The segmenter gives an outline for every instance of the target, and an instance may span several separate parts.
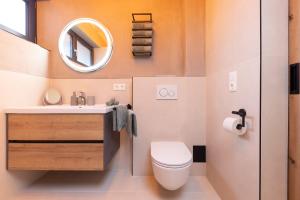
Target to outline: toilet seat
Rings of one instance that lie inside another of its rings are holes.
[[[178,169],[187,167],[191,165],[192,165],[193,161],[191,159],[189,162],[182,165],[169,165],[162,163],[159,162],[152,158],[152,162],[157,165],[164,168],[174,169]]]
[[[175,169],[178,168],[183,168],[191,165],[192,163],[192,155],[189,150],[184,143],[180,142],[152,142],[151,145],[151,153],[152,161],[156,164],[162,167]]]

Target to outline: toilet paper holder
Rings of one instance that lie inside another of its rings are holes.
[[[236,128],[239,130],[241,130],[244,126],[245,128],[245,118],[247,114],[246,110],[245,109],[241,109],[238,111],[232,111],[232,114],[239,115],[242,119],[242,124],[238,124]]]

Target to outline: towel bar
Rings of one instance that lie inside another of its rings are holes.
[[[133,110],[132,109],[132,105],[131,104],[127,104],[127,109]],[[114,107],[113,110],[116,110],[116,107]]]

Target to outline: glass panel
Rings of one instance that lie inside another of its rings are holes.
[[[72,55],[72,50],[71,46],[72,48],[72,43],[71,36],[68,34],[67,34],[64,40],[64,51],[67,57],[68,56],[70,59]]]
[[[24,35],[26,35],[26,3],[22,0],[8,0],[10,1],[4,0],[0,0],[0,24],[1,24],[11,29]]]
[[[91,53],[90,49],[89,49],[83,45],[78,41],[77,42],[77,61],[88,66],[92,65],[91,64]]]

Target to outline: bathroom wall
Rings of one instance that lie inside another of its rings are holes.
[[[1,178],[0,183],[0,199],[8,199],[12,195],[41,176],[43,173],[33,172],[14,172],[6,170],[6,137],[5,116],[3,110],[8,107],[37,105],[41,103],[41,98],[49,83],[47,76],[48,60],[48,51],[34,44],[14,36],[6,32],[0,30],[0,78],[1,82],[0,87],[1,94],[0,109],[0,131],[1,135],[0,139],[1,145],[0,154],[1,152],[0,173]]]
[[[287,200],[287,178],[288,170],[287,171],[288,158],[288,73],[288,0],[262,0],[262,42],[261,85],[261,200]],[[294,199],[299,199],[299,197]]]
[[[201,76],[205,75],[205,55],[204,57],[205,49],[205,0],[183,0],[184,16],[184,26],[185,30],[184,34],[185,40],[185,65],[184,74],[187,76]]]
[[[95,96],[97,104],[102,104],[106,102],[112,98],[116,98],[120,103],[125,104],[132,104],[132,79],[50,79],[50,86],[57,89],[61,92],[63,99],[63,104],[70,104],[70,97],[74,91],[81,91],[85,92],[87,96]],[[122,83],[126,84],[126,91],[114,91],[112,85],[116,83]]]
[[[38,1],[37,12],[38,43],[51,51],[51,66],[50,74],[51,78],[130,78],[134,76],[176,75],[181,76],[185,75],[192,76],[203,76],[205,72],[204,61],[204,0],[178,0],[170,2],[169,0],[141,0],[137,1],[125,0],[120,1],[90,0],[87,2],[83,0],[53,0],[49,1]],[[114,51],[112,59],[106,68],[93,73],[85,74],[78,73],[66,67],[59,55],[58,48],[58,40],[60,33],[65,25],[70,21],[82,17],[88,17],[96,19],[104,24],[111,32],[114,39]],[[153,15],[154,25],[154,45],[153,56],[150,58],[133,58],[131,51],[131,23],[132,19],[131,14],[135,12],[151,12]]]
[[[206,145],[206,77],[137,77],[133,79],[133,100],[134,110],[137,115],[138,131],[138,137],[134,138],[133,153],[133,157],[134,175],[152,175],[152,168],[150,152],[150,143],[153,141],[183,141],[192,152],[192,145]],[[156,86],[160,84],[165,85],[178,85],[178,100],[156,100]],[[206,171],[206,163],[194,163],[192,167],[192,175],[205,175]]]
[[[207,80],[207,160],[207,174],[210,181],[223,200],[250,200],[259,199],[259,137],[260,85],[260,0],[229,0],[225,1],[217,0],[210,0],[206,2],[206,58]],[[224,130],[222,126],[223,121],[226,117],[231,116],[231,111],[243,108],[247,110],[247,120],[250,127],[247,134],[243,136],[238,136]],[[228,77],[230,71],[237,71],[238,77],[237,92],[232,93],[228,91]]]
[[[48,77],[49,73],[48,72],[48,67],[50,62],[49,57],[49,51],[35,44],[19,38],[5,31],[1,30],[0,31],[0,70],[6,70],[18,72],[44,77]],[[33,57],[34,54],[34,59]]]

